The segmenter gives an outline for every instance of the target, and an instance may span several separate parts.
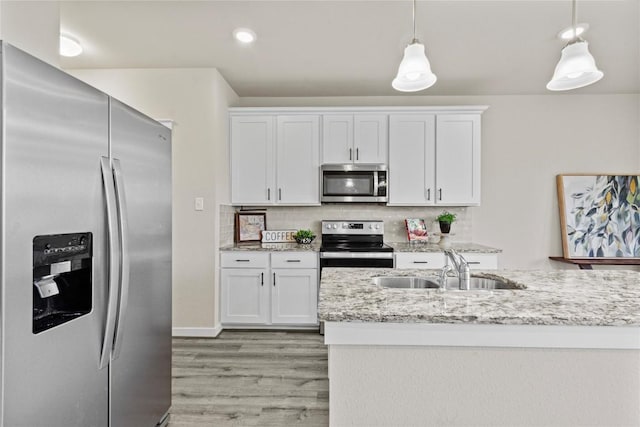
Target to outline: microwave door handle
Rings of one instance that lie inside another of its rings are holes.
[[[376,172],[374,172],[373,175],[373,192],[372,196],[375,197],[379,195],[379,174]]]

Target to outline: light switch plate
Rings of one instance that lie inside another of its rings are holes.
[[[204,209],[204,198],[202,197],[196,197],[195,200],[195,210],[198,211],[203,211]]]

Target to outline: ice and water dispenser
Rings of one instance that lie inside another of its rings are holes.
[[[92,301],[92,233],[82,233],[47,235],[36,236],[33,240],[33,316],[32,331],[36,334],[84,315],[91,311]]]

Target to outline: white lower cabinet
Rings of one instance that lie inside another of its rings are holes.
[[[443,252],[395,252],[395,267],[399,269],[440,269],[450,262]],[[467,261],[471,270],[490,270],[498,268],[498,263],[497,254],[493,253],[483,253],[459,252]]]
[[[487,270],[498,269],[498,263],[497,254],[489,253],[467,253],[461,252],[460,254],[464,257],[468,264],[471,270]],[[448,257],[446,262],[449,262]]]
[[[249,269],[227,268],[222,270],[221,277],[222,286],[221,291],[222,300],[221,315],[221,321],[224,323],[231,323],[254,324],[264,323],[268,321],[268,296],[269,286],[265,287],[265,278],[268,274],[266,269]]]
[[[272,269],[273,288],[271,295],[271,323],[276,324],[317,324],[317,277],[318,273],[317,269]]]
[[[221,320],[224,325],[252,325],[269,326],[289,325],[293,326],[317,325],[318,271],[318,254],[314,252],[245,252],[231,251],[221,253]]]
[[[426,269],[438,269],[444,267],[445,263],[444,254],[440,252],[433,253],[425,252],[410,252],[408,253],[396,253],[395,266],[399,269],[421,268]]]

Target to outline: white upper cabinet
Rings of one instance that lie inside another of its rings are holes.
[[[389,117],[389,133],[390,137],[389,154],[389,181],[388,186],[389,204],[402,205],[434,205],[435,191],[435,114],[394,114]]]
[[[331,114],[333,115],[323,115],[322,164],[343,163],[371,163],[386,164],[387,160],[388,140],[388,114]]]
[[[353,145],[353,115],[340,114],[342,115],[323,115],[322,163],[352,163],[354,158]]]
[[[389,171],[389,205],[406,205],[415,206],[424,205],[467,206],[480,205],[480,149],[480,114],[439,114],[390,114]]]
[[[231,197],[233,205],[316,205],[320,204],[319,183],[319,115],[240,115],[231,117]]]
[[[295,116],[277,116],[276,163],[277,203],[286,204],[319,204],[320,200],[319,177],[319,115],[297,115]]]
[[[275,202],[274,148],[274,116],[231,116],[231,142],[230,146],[231,156],[231,183],[232,203],[237,205],[266,204],[271,204]]]
[[[476,114],[451,114],[438,116],[436,126],[436,181],[438,194],[437,203],[449,205],[475,205],[480,204],[480,181],[481,177],[480,168],[481,149],[480,136],[480,116]]]
[[[284,108],[230,108],[231,201],[233,205],[258,206],[281,205],[320,205],[320,164],[386,164],[388,168],[388,185],[389,205],[412,206],[472,206],[480,204],[481,154],[481,115],[487,106],[449,106],[445,107],[382,107]]]

